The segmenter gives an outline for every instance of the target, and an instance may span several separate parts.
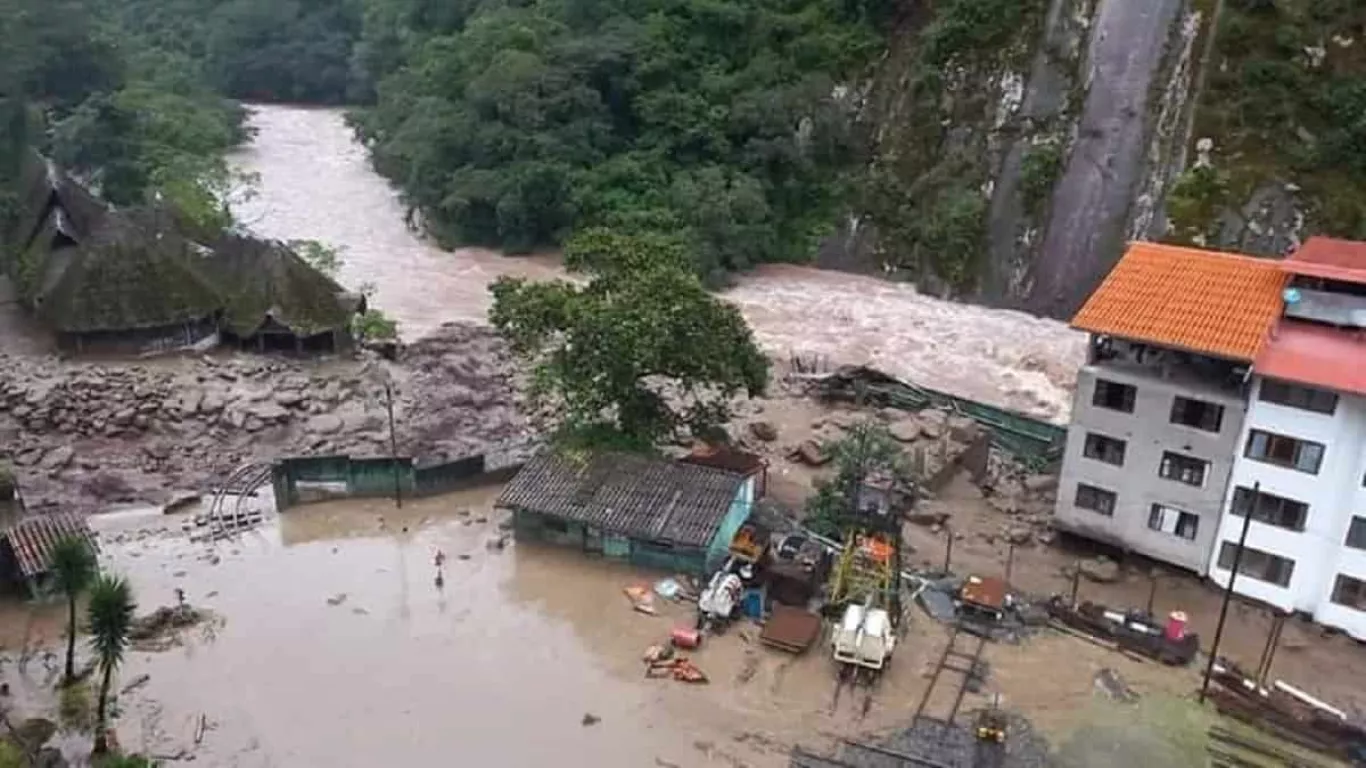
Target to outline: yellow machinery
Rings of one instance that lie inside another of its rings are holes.
[[[844,547],[835,565],[831,583],[830,604],[838,608],[848,604],[871,602],[879,607],[890,608],[896,607],[897,577],[899,541],[890,534],[852,530],[846,534]]]

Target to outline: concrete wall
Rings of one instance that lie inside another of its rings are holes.
[[[1366,613],[1330,602],[1337,575],[1343,573],[1366,581],[1366,552],[1344,546],[1353,515],[1366,515],[1366,398],[1341,394],[1334,413],[1329,415],[1258,400],[1256,389],[1236,453],[1237,458],[1224,502],[1227,510],[1236,486],[1252,487],[1260,482],[1261,490],[1309,505],[1303,533],[1254,520],[1250,526],[1246,546],[1288,558],[1295,563],[1290,585],[1284,587],[1240,575],[1235,591],[1284,609],[1312,613],[1317,621],[1344,629],[1358,639],[1366,639]],[[1256,429],[1323,444],[1326,448],[1318,474],[1311,474],[1243,457],[1250,430]],[[1244,518],[1225,514],[1219,532],[1220,541],[1237,542]],[[1218,565],[1218,547],[1213,548],[1208,564],[1210,578],[1226,586],[1229,572]]]
[[[1197,572],[1204,572],[1218,528],[1224,495],[1247,408],[1241,395],[1196,381],[1164,379],[1146,370],[1089,364],[1079,372],[1060,481],[1055,520],[1060,528]],[[1173,400],[1177,395],[1221,404],[1225,407],[1220,432],[1214,433],[1170,422]],[[1194,514],[1200,519],[1194,541],[1147,527],[1152,507],[1156,503]],[[1198,487],[1159,477],[1160,464],[1166,450],[1208,461],[1203,484]],[[1093,406],[1093,396],[1098,378],[1136,386],[1134,410],[1130,413]],[[1086,437],[1091,431],[1126,442],[1123,466],[1116,466],[1083,456]],[[1074,505],[1078,483],[1089,484],[1115,493],[1118,497],[1113,515],[1108,517]]]

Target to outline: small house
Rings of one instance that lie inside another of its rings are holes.
[[[605,453],[579,459],[546,450],[532,459],[509,483],[498,500],[498,508],[511,510],[517,536],[575,547],[587,552],[647,567],[704,575],[725,560],[732,538],[747,519],[754,502],[755,477],[720,469],[627,454]]]
[[[283,243],[229,234],[212,243],[204,271],[213,277],[224,298],[223,336],[225,341],[249,349],[268,351],[337,353],[351,347],[351,320],[367,308],[363,295],[350,293]]]
[[[53,587],[48,569],[52,548],[62,539],[73,536],[85,539],[93,549],[97,547],[95,537],[84,519],[77,515],[58,514],[26,517],[0,531],[0,584],[6,587],[17,586],[25,590],[31,598],[51,593]]]

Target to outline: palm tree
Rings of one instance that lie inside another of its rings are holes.
[[[68,638],[65,671],[65,682],[69,683],[75,679],[75,646],[77,630],[76,615],[78,596],[88,588],[98,572],[98,566],[93,548],[86,539],[76,536],[67,536],[56,542],[49,555],[49,568],[59,589],[65,594],[68,602]]]
[[[121,662],[127,645],[136,607],[131,588],[126,580],[120,577],[101,575],[95,581],[90,590],[87,610],[90,634],[90,644],[96,656],[101,679],[98,697],[96,733],[94,750],[97,755],[108,751],[107,729],[108,725],[107,708],[112,675]]]

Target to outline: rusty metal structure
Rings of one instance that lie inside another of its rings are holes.
[[[85,540],[95,551],[99,550],[96,538],[84,519],[77,515],[65,514],[26,517],[0,533],[0,577],[24,584],[32,597],[40,597],[48,588],[48,566],[52,549],[59,541],[72,536]]]

